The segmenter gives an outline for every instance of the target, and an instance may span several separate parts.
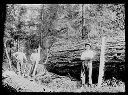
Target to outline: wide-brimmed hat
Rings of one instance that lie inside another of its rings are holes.
[[[91,47],[91,43],[86,43],[85,46],[88,45]]]

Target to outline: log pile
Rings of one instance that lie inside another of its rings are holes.
[[[106,52],[105,57],[106,55],[106,61],[109,62],[121,61],[124,62],[125,60],[125,37],[123,36],[118,36],[116,37],[107,39],[106,48]]]
[[[106,62],[110,62],[114,61],[114,62],[116,61],[121,62],[123,61],[124,63],[125,59],[124,60],[125,56],[125,37],[123,36],[118,36],[114,37],[113,38],[111,37],[107,38],[106,43],[105,58]],[[75,45],[70,47],[80,46],[78,47],[80,48],[74,48],[70,49],[66,48],[68,49],[64,49],[63,50],[58,48],[57,46],[52,48],[57,48],[59,49],[53,50],[51,51],[51,55],[49,56],[49,60],[54,63],[58,62],[62,63],[60,62],[65,63],[71,63],[71,60],[78,58],[80,58],[81,51],[82,53],[84,50],[83,46],[85,45],[83,44],[77,46],[77,44]],[[98,49],[95,49],[97,53],[94,59],[94,61],[99,61],[100,59],[100,46],[96,46],[94,43],[94,47]],[[118,59],[114,59],[115,56]],[[64,48],[63,45],[61,46]],[[87,41],[83,42],[86,43],[86,42]]]

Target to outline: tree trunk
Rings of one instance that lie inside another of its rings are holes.
[[[44,70],[42,70],[44,71],[34,77],[39,77],[37,76],[48,74],[48,72],[45,67],[44,65],[47,64],[49,55],[48,51],[49,53],[49,49],[47,49],[47,57],[45,61],[42,65]]]
[[[13,68],[11,66],[11,60],[9,56],[8,51],[6,45],[7,40],[8,42],[8,38],[4,43],[5,51],[9,64],[9,69]]]
[[[47,57],[43,65],[47,64],[49,55],[49,49],[47,49]],[[46,66],[42,66],[44,67],[44,71],[43,69],[44,73],[47,73],[48,72],[45,67]]]
[[[102,83],[104,74],[104,70],[105,60],[104,56],[105,48],[105,37],[103,37],[102,40],[101,53],[100,57],[100,61],[99,72],[98,83],[98,87],[100,87]]]

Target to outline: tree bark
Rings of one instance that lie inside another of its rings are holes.
[[[100,57],[100,61],[99,72],[98,83],[98,87],[100,87],[102,83],[104,74],[104,70],[105,60],[104,56],[105,48],[105,37],[103,37],[102,40],[101,53]]]
[[[9,64],[9,69],[13,68],[11,66],[11,60],[9,56],[8,51],[6,46],[6,42],[10,39],[7,39],[4,43],[5,51]]]
[[[47,49],[47,57],[43,65],[47,64],[49,55],[49,49]],[[47,73],[48,72],[45,67],[44,65],[44,72]]]
[[[34,76],[37,77],[41,75],[45,75],[49,73],[48,72],[45,67],[44,65],[47,64],[49,55],[48,51],[49,53],[49,49],[47,49],[47,57],[45,61],[42,65],[44,70],[42,70],[44,71],[39,74]]]

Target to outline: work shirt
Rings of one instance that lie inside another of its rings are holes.
[[[83,52],[82,52],[81,56],[81,60],[85,60],[92,59],[94,58],[95,52],[91,50],[87,50]]]
[[[30,60],[33,62],[40,59],[40,57],[38,53],[32,53],[30,57]]]
[[[19,61],[23,62],[24,59],[27,59],[25,54],[22,52],[16,52],[12,54],[14,55],[13,56]]]

